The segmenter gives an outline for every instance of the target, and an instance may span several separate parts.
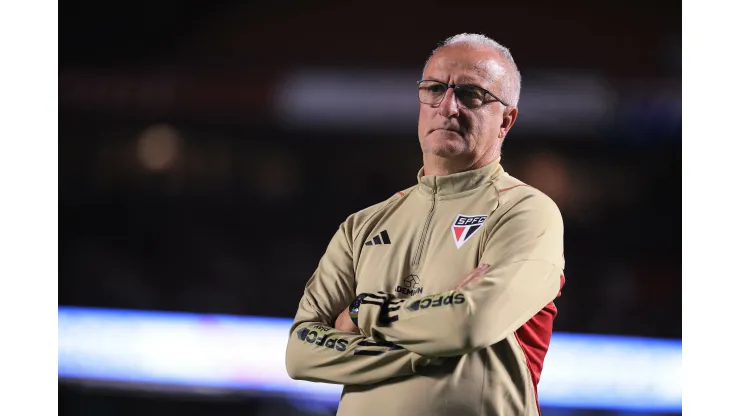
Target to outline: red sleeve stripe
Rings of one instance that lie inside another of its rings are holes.
[[[511,186],[513,187],[506,188],[499,190],[499,193],[502,193],[515,188],[517,187],[524,186],[529,186],[531,185],[523,184],[518,184],[520,185]]]

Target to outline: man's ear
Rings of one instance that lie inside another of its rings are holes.
[[[508,107],[504,110],[504,114],[498,137],[503,140],[507,134],[514,124],[518,114],[518,107]]]

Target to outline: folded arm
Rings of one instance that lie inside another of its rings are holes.
[[[531,197],[523,200],[506,212],[485,237],[486,243],[479,262],[491,265],[482,278],[463,287],[458,291],[452,290],[428,296],[418,300],[396,300],[391,295],[381,292],[368,295],[362,299],[358,315],[358,324],[363,334],[384,342],[394,343],[414,352],[430,357],[440,357],[461,355],[493,345],[518,329],[556,297],[560,289],[564,263],[562,259],[563,247],[563,225],[559,210],[550,199]]]
[[[414,374],[418,367],[430,363],[430,359],[390,343],[378,342],[368,337],[350,332],[340,331],[332,327],[335,319],[354,300],[354,271],[351,250],[351,242],[343,224],[331,241],[315,272],[307,284],[291,329],[286,352],[286,370],[292,379],[348,385],[377,383],[391,378]]]

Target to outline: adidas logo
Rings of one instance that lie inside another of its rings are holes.
[[[388,233],[385,229],[377,235],[372,238],[373,239],[368,241],[363,245],[368,246],[387,244],[390,245],[391,243]]]

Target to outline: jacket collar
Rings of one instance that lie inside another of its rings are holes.
[[[504,171],[498,160],[496,160],[480,168],[448,175],[423,175],[424,169],[420,169],[417,175],[418,184],[421,191],[426,194],[435,194],[439,196],[453,195],[478,188],[490,183]]]

